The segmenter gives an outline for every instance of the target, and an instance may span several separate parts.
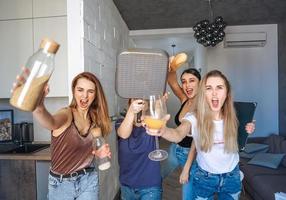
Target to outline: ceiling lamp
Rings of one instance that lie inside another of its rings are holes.
[[[210,17],[211,23],[210,21],[206,19],[199,22],[194,26],[193,25],[194,35],[195,39],[196,37],[197,42],[201,44],[206,47],[210,46],[214,47],[215,46],[222,41],[223,41],[225,34],[224,30],[226,26],[226,22],[224,22],[223,18],[220,16],[216,17],[213,21],[213,12],[211,4],[211,0],[207,0],[209,1]]]

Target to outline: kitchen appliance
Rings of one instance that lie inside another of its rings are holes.
[[[13,138],[14,142],[17,142],[21,144],[26,143],[30,143],[34,141],[33,123],[23,122],[22,123],[18,123],[14,124],[14,129]]]

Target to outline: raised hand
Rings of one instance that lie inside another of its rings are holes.
[[[169,66],[170,70],[171,71],[176,71],[180,66],[186,62],[188,57],[187,58],[187,54],[183,53],[178,53],[180,54],[175,55],[175,57],[173,56],[169,58],[170,68]]]
[[[248,134],[252,134],[255,130],[255,124],[256,120],[253,120],[253,121],[246,124],[245,129]]]
[[[128,110],[128,112],[133,112],[131,113],[136,114],[143,110],[143,109],[145,105],[145,104],[144,100],[140,99],[136,99],[138,100],[134,100],[131,104]]]
[[[20,68],[22,69],[21,74],[16,76],[16,82],[13,83],[13,86],[11,90],[11,93],[15,91],[14,90],[18,87],[22,85],[26,82],[26,80],[30,73],[30,70],[28,68],[24,67]]]

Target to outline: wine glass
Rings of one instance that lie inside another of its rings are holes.
[[[165,124],[166,123],[164,119],[167,114],[167,109],[165,101],[162,97],[161,95],[150,95],[148,100],[148,108],[143,112],[144,118],[144,122],[150,130],[154,129],[156,130],[162,128]],[[159,143],[158,138],[159,137],[155,136],[155,150],[149,153],[148,158],[154,161],[161,161],[167,158],[168,154],[165,150],[159,149]]]

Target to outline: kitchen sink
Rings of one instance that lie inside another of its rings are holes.
[[[8,151],[2,152],[0,153],[4,154],[6,153],[8,154],[13,153],[11,154],[18,153],[32,153],[37,152],[44,149],[49,147],[51,145],[49,144],[24,144],[21,146],[19,146],[15,148]]]

